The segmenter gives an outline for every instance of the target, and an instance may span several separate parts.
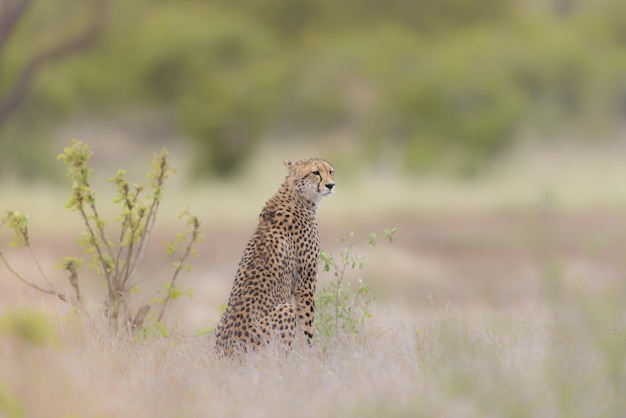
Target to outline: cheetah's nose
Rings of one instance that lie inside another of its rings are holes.
[[[328,190],[332,190],[334,188],[335,184],[333,183],[327,183],[325,186]]]

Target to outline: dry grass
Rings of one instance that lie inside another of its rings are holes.
[[[470,316],[461,311],[433,309],[406,316],[394,309],[376,309],[373,318],[356,338],[344,335],[330,340],[317,340],[312,348],[302,348],[287,356],[271,351],[252,356],[244,362],[214,359],[208,337],[178,336],[137,341],[113,336],[95,310],[79,318],[61,308],[55,320],[61,336],[60,347],[39,347],[4,337],[0,344],[1,382],[9,387],[19,401],[26,417],[197,417],[204,416],[237,417],[408,416],[499,417],[622,416],[626,397],[626,342],[624,288],[612,298],[588,297],[573,302],[566,297],[521,316],[493,312]]]

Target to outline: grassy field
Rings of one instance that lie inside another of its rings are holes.
[[[310,417],[330,416],[389,417],[442,416],[465,417],[616,417],[623,416],[625,401],[624,307],[614,298],[588,298],[572,304],[562,301],[550,310],[538,309],[522,313],[493,312],[475,317],[460,309],[428,309],[418,314],[385,307],[374,310],[374,317],[357,337],[342,335],[329,340],[318,340],[312,348],[301,348],[287,356],[271,351],[252,356],[243,363],[216,360],[208,349],[209,338],[180,335],[141,342],[114,337],[96,316],[60,320],[60,347],[38,347],[4,338],[0,363],[5,403],[8,392],[19,401],[25,417],[192,417],[199,416]],[[65,319],[69,312],[58,312]]]
[[[342,333],[334,337],[318,336],[312,348],[300,347],[288,356],[269,350],[240,363],[216,359],[209,348],[211,336],[196,336],[197,330],[216,325],[221,304],[225,303],[241,252],[253,229],[262,204],[276,188],[283,175],[279,157],[274,159],[278,166],[249,180],[188,186],[180,182],[168,191],[147,258],[137,305],[148,302],[170,274],[161,243],[183,227],[176,222],[176,214],[188,206],[203,219],[205,238],[191,272],[183,278],[185,286],[194,288],[193,298],[178,300],[165,321],[172,335],[141,340],[113,336],[100,312],[104,286],[86,271],[82,275],[88,300],[84,313],[78,315],[68,306],[19,283],[0,266],[0,314],[11,315],[25,310],[42,312],[53,332],[45,344],[33,344],[8,334],[24,334],[24,327],[0,335],[0,416],[15,417],[284,417],[622,417],[626,408],[626,224],[624,218],[626,167],[616,153],[599,149],[595,155],[559,149],[552,153],[521,153],[488,176],[470,181],[435,178],[402,178],[392,173],[343,180],[338,167],[338,194],[321,206],[319,219],[323,247],[336,253],[347,244],[335,242],[343,233],[355,231],[355,250],[366,258],[365,270],[349,271],[345,279],[353,285],[362,277],[376,297],[371,314],[356,334]],[[64,255],[80,255],[75,239],[81,227],[77,217],[62,208],[65,195],[53,187],[3,184],[3,209],[18,209],[31,212],[31,239],[40,263],[58,288],[69,288],[64,274],[52,267]],[[20,272],[36,281],[39,274],[27,251],[8,249],[9,233],[0,231],[0,248]],[[398,226],[394,244],[380,242],[374,249],[366,244],[369,231]],[[333,277],[322,273],[319,288],[328,286]],[[110,197],[104,190],[99,196],[107,203]]]

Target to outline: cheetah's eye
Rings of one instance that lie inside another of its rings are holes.
[[[334,174],[334,170],[330,170],[330,175],[333,176]]]
[[[317,175],[315,176],[320,176],[320,174],[319,170],[316,170],[312,171],[312,174]]]

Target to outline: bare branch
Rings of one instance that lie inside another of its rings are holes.
[[[51,290],[55,293],[57,293],[56,292],[52,283],[44,272],[29,243],[27,241],[27,247],[36,266],[42,277],[47,283]]]
[[[53,62],[69,55],[83,51],[92,45],[99,36],[104,25],[104,14],[107,3],[107,0],[95,0],[90,22],[82,33],[34,56],[25,66],[13,84],[11,89],[4,99],[0,103],[0,124],[20,105],[35,77],[45,66]],[[16,11],[12,14],[8,12],[7,22],[9,25],[4,34],[5,38],[1,39],[2,33],[0,33],[0,48],[6,42],[11,29],[15,24],[16,20],[22,15],[26,7],[30,6],[31,0],[24,0],[18,6]]]
[[[65,295],[57,292],[53,289],[45,289],[33,283],[26,279],[16,271],[12,268],[4,256],[2,252],[0,252],[0,259],[4,264],[7,268],[14,276],[25,284],[41,292],[57,296],[62,301],[69,303]]]
[[[114,287],[114,286],[110,271],[105,263],[105,259],[100,245],[98,243],[98,238],[92,227],[87,214],[84,207],[84,198],[81,196],[77,196],[78,202],[78,209],[82,218],[93,241],[93,246],[97,253],[97,258],[100,264],[102,271],[105,276],[107,283],[107,287],[110,293]],[[104,244],[108,246],[108,242],[106,242],[106,236]]]
[[[176,282],[178,276],[180,272],[184,266],[184,261],[190,254],[192,250],[193,246],[197,241],[200,236],[200,230],[199,232],[200,225],[199,221],[196,217],[192,217],[192,226],[193,228],[190,234],[190,238],[185,249],[185,253],[179,258],[177,267],[171,280],[167,295],[164,301],[157,319],[157,322],[160,322],[162,318],[171,299],[172,289]]]
[[[167,153],[163,149],[161,157],[158,174],[155,181],[154,192],[154,196],[145,221],[145,228],[140,240],[139,251],[136,251],[131,261],[132,266],[130,272],[127,276],[127,280],[130,281],[135,275],[137,268],[144,256],[147,246],[149,242],[153,226],[156,220],[156,216],[160,202],[162,190],[169,168],[167,164]]]
[[[100,218],[95,204],[95,198],[91,191],[88,193],[92,196],[91,197],[88,203],[91,209],[94,216],[95,222],[96,227],[99,235],[100,240],[106,248],[108,252],[109,257],[111,258],[111,262],[115,261],[115,257],[109,241],[105,232],[100,222]],[[105,274],[109,277],[112,275],[108,271],[108,266],[104,263],[104,259],[100,250],[99,249],[99,254],[100,260],[102,265],[105,270]],[[90,227],[90,234],[91,232],[95,239],[95,233]],[[89,224],[89,218],[85,218],[85,222]],[[91,190],[91,187],[87,181],[87,187]],[[117,276],[112,278],[117,282]]]
[[[32,0],[21,0],[12,8],[9,2],[4,3],[1,11],[0,12],[0,55],[10,35],[16,24],[32,3]]]
[[[123,289],[126,289],[127,284],[130,282],[131,276],[134,273],[135,269],[131,264],[133,263],[133,256],[135,252],[135,235],[139,229],[141,225],[143,219],[143,215],[141,213],[140,216],[136,223],[135,227],[130,229],[130,240],[129,245],[127,251],[127,255],[124,267],[124,271],[121,280],[121,285]],[[137,263],[139,262],[135,261]]]
[[[120,270],[120,260],[122,256],[123,251],[125,247],[122,244],[124,241],[129,229],[131,228],[131,217],[127,216],[124,216],[122,222],[120,233],[118,249],[117,254],[115,260],[115,275],[119,277],[120,274],[122,274]],[[121,188],[123,194],[124,200],[124,205],[130,210],[130,205],[128,195],[128,187],[127,183],[123,183],[123,185]],[[120,188],[119,182],[117,187]]]
[[[149,212],[145,222],[145,230],[141,237],[139,249],[136,253],[130,264],[132,264],[132,268],[130,272],[127,276],[127,280],[130,281],[135,274],[138,266],[143,258],[148,244],[149,243],[152,230],[154,224],[156,220],[156,213],[158,210],[159,202],[156,197],[155,197],[149,210]]]

